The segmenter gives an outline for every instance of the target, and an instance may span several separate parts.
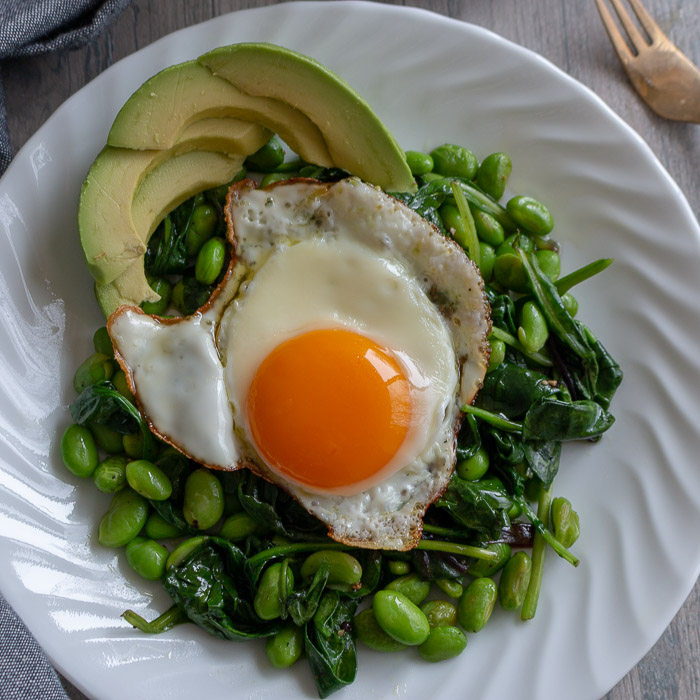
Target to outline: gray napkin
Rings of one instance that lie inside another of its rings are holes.
[[[50,51],[76,48],[94,39],[129,4],[130,0],[107,0],[103,2],[96,0],[0,0],[0,71],[3,59],[33,55]],[[0,700],[67,700],[67,696],[56,674],[41,649],[23,624],[0,594]],[[0,175],[5,171],[12,158],[6,115],[5,102],[0,73]]]
[[[102,32],[128,4],[131,0],[108,0],[101,2],[97,0],[0,0],[0,175],[5,171],[12,158],[6,115],[5,100],[1,77],[2,60],[9,58],[34,55],[46,52],[76,48],[90,42]]]

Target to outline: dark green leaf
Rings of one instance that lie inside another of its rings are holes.
[[[353,682],[357,671],[356,649],[352,631],[352,619],[358,604],[357,600],[344,597],[338,591],[327,591],[322,598],[314,618],[305,627],[305,652],[321,699]]]
[[[323,559],[312,580],[307,588],[293,592],[287,599],[286,605],[289,614],[296,625],[302,626],[309,622],[315,614],[322,594],[325,588],[330,570],[330,566],[327,560]]]
[[[545,488],[549,488],[558,471],[561,453],[561,443],[557,441],[526,440],[522,442],[526,461],[534,473],[543,483]]]
[[[581,400],[569,403],[550,399],[537,402],[528,410],[523,422],[523,436],[525,440],[563,441],[594,438],[599,436],[612,426],[615,418],[594,401]]]

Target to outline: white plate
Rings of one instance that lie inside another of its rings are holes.
[[[0,258],[0,366],[3,379],[0,400],[0,583],[2,591],[63,673],[94,698],[247,697],[315,698],[315,688],[304,663],[287,673],[270,670],[260,644],[234,644],[215,640],[191,625],[151,638],[133,630],[118,617],[126,607],[152,617],[169,606],[164,592],[131,573],[120,554],[98,547],[93,530],[109,499],[67,473],[61,465],[56,438],[67,424],[73,369],[91,350],[91,333],[101,322],[77,238],[76,211],[80,184],[120,105],[143,80],[162,68],[231,42],[264,40],[278,43],[314,56],[348,80],[369,100],[405,148],[428,149],[444,141],[470,145],[480,157],[498,149],[513,158],[512,190],[542,198],[553,209],[566,271],[598,257],[616,257],[614,268],[577,290],[581,313],[621,363],[627,375],[612,408],[619,421],[601,443],[567,449],[555,492],[571,497],[581,515],[584,530],[575,550],[583,562],[577,571],[550,553],[537,618],[528,624],[500,610],[459,659],[431,666],[409,652],[389,657],[360,650],[358,681],[343,693],[343,698],[450,697],[506,698],[597,698],[615,684],[659,638],[699,575],[700,539],[686,535],[700,530],[700,488],[695,421],[700,409],[695,381],[700,374],[696,337],[700,322],[695,279],[700,265],[699,228],[685,200],[643,142],[590,92],[539,57],[480,28],[417,10],[374,4],[337,2],[290,4],[235,13],[175,33],[118,63],[66,102],[26,145],[0,183],[0,229],[4,233]]]

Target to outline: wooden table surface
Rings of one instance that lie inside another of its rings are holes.
[[[388,4],[420,7],[482,26],[541,54],[602,97],[650,146],[684,193],[697,217],[700,211],[700,126],[665,121],[651,112],[632,91],[603,29],[592,0],[390,0]],[[15,152],[69,96],[117,60],[175,30],[238,9],[275,4],[270,0],[134,0],[106,33],[92,45],[73,52],[9,61],[2,65],[11,140]],[[606,700],[693,700],[700,697],[700,587],[698,583],[672,624],[653,648],[607,696]],[[696,0],[645,0],[646,6],[673,41],[700,66],[700,1]],[[64,682],[71,698],[84,699],[81,692]]]

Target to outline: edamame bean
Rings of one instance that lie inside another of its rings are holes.
[[[440,180],[444,180],[445,178],[444,176],[433,172],[431,172],[424,175],[420,177],[423,184],[429,184],[430,182],[434,182]]]
[[[203,246],[197,256],[195,267],[195,279],[203,285],[210,285],[214,283],[224,267],[226,256],[226,247],[224,239],[219,237],[215,237],[208,240]]]
[[[145,525],[144,531],[148,538],[158,540],[179,537],[183,534],[180,529],[166,520],[158,513],[154,511],[149,515]]]
[[[98,447],[109,454],[118,454],[123,452],[122,434],[118,433],[106,426],[90,421],[89,427],[92,434]]]
[[[284,162],[285,155],[283,146],[277,137],[273,136],[270,140],[257,151],[246,159],[245,166],[252,170],[260,172],[272,172]]]
[[[546,236],[553,228],[554,224],[552,216],[548,209],[540,201],[528,196],[520,195],[512,198],[506,203],[506,209],[516,224],[526,230],[538,236]]]
[[[111,380],[116,390],[123,396],[133,403],[135,402],[134,397],[128,385],[125,373],[120,369],[114,373]]]
[[[475,633],[480,631],[486,625],[493,611],[498,595],[498,588],[495,582],[490,577],[482,577],[472,581],[464,592],[458,603],[457,612],[459,623],[467,632]]]
[[[126,467],[126,474],[127,480],[132,489],[149,500],[162,501],[170,497],[172,490],[172,485],[170,480],[160,467],[149,461],[144,459],[138,459],[128,463]]]
[[[483,548],[488,551],[495,552],[498,557],[494,560],[487,560],[483,559],[475,561],[469,568],[468,573],[475,578],[490,576],[502,568],[510,558],[511,552],[511,548],[509,544],[505,543],[492,543]]]
[[[74,423],[64,431],[61,441],[60,448],[63,462],[67,469],[75,475],[82,478],[90,477],[96,469],[99,460],[97,448],[93,435],[88,428]]]
[[[126,546],[125,553],[127,561],[133,570],[145,579],[150,580],[159,580],[164,574],[169,552],[165,547],[154,540],[141,537],[135,537]]]
[[[269,173],[263,177],[260,183],[260,187],[263,188],[276,182],[284,181],[290,179],[290,174],[281,172],[275,172],[273,173]]]
[[[122,442],[125,453],[133,459],[140,459],[143,455],[143,436],[140,431],[133,434],[127,434],[122,437]]]
[[[426,661],[433,662],[440,662],[458,656],[466,648],[467,642],[466,635],[458,628],[454,626],[440,626],[431,629],[427,638],[418,648],[419,653]]]
[[[215,233],[218,222],[218,214],[215,208],[209,204],[205,203],[196,206],[192,214],[192,218],[185,239],[185,251],[188,258],[194,257],[198,254],[205,242],[211,238]],[[224,200],[229,186],[225,186],[226,190],[223,195]]]
[[[461,597],[463,590],[462,584],[458,580],[451,578],[439,578],[435,580],[435,584],[447,595],[451,598],[457,599]]]
[[[430,628],[426,615],[412,602],[403,594],[397,591],[384,589],[379,591],[374,595],[372,607],[376,619],[381,628],[390,636],[403,644],[410,645],[420,645],[428,638]]]
[[[263,620],[270,620],[279,618],[282,613],[285,601],[294,588],[294,575],[287,561],[272,563],[264,570],[257,587],[253,603],[256,614]]]
[[[183,513],[186,521],[192,526],[202,530],[212,527],[221,517],[223,513],[223,491],[220,480],[208,469],[200,468],[190,474],[185,483],[183,507]]]
[[[101,491],[105,493],[115,493],[126,487],[126,466],[128,459],[123,456],[112,456],[100,462],[92,475],[95,486]]]
[[[230,515],[224,522],[219,533],[219,536],[233,542],[238,542],[255,533],[258,529],[258,525],[256,521],[252,519],[248,513],[242,511]]]
[[[446,177],[461,177],[469,180],[473,179],[477,172],[478,166],[478,162],[473,152],[463,147],[452,144],[444,144],[433,150],[430,154],[434,164],[434,171]]]
[[[512,170],[512,163],[510,158],[506,153],[498,152],[489,155],[483,160],[477,172],[476,181],[480,188],[494,199],[498,200],[503,196],[507,182]]]
[[[186,561],[192,553],[194,553],[201,545],[207,541],[208,537],[206,536],[196,536],[188,539],[181,543],[169,556],[166,562],[166,571],[172,568],[180,565]]]
[[[575,317],[578,311],[579,306],[578,301],[574,296],[569,293],[565,293],[561,298],[563,304],[566,310],[571,317]]]
[[[328,562],[329,568],[328,584],[336,584],[353,585],[359,582],[362,576],[362,567],[359,561],[347,552],[332,550],[320,550],[309,555],[301,565],[300,574],[305,579],[312,578],[324,560]]]
[[[525,551],[518,551],[507,562],[501,574],[499,582],[499,599],[502,607],[507,610],[516,610],[521,606],[524,600],[530,580],[531,572],[531,558]]]
[[[555,281],[560,276],[560,256],[556,251],[543,249],[541,250],[536,250],[534,254],[538,265],[540,269],[550,280]]]
[[[141,302],[141,307],[146,314],[159,315],[164,315],[169,307],[170,301],[172,294],[173,286],[171,282],[165,278],[155,277],[150,277],[148,280],[149,285],[156,293],[160,295],[160,299],[152,302],[147,301]]]
[[[96,353],[103,354],[113,360],[114,355],[114,350],[112,342],[107,329],[104,325],[96,330],[93,336],[93,344]]]
[[[390,636],[382,629],[377,621],[372,609],[369,608],[356,615],[353,619],[353,628],[356,633],[359,640],[369,648],[381,652],[392,652],[399,651],[406,648],[406,645],[396,640]]]
[[[428,154],[417,151],[410,150],[405,152],[406,161],[412,174],[415,176],[422,176],[432,172],[434,165],[433,158]]]
[[[471,209],[478,237],[484,242],[492,246],[496,247],[503,243],[505,239],[505,233],[501,224],[491,215],[473,206]]]
[[[497,282],[506,288],[519,293],[525,293],[529,291],[529,281],[522,262],[519,255],[505,253],[496,255],[493,271],[493,276]]]
[[[549,331],[546,319],[540,308],[535,302],[528,301],[523,304],[520,313],[520,324],[517,331],[520,342],[527,351],[533,353],[539,351],[545,344],[549,336]]]
[[[299,169],[299,176],[306,178],[315,179],[321,176],[324,170],[322,167],[313,165],[306,165]]]
[[[94,353],[81,364],[74,375],[74,388],[77,393],[81,393],[86,388],[104,380],[109,380],[112,376],[114,372],[114,365],[109,356],[101,353]]]
[[[505,342],[493,336],[489,338],[490,351],[491,349],[489,363],[487,371],[491,371],[499,366],[504,361],[506,352],[506,346]]]
[[[487,282],[491,280],[495,263],[496,257],[495,249],[490,245],[482,241],[479,241],[479,250],[480,252],[479,267],[483,280]]]
[[[420,608],[425,614],[431,628],[439,626],[454,626],[457,622],[457,608],[451,603],[444,600],[431,600],[423,603]]]
[[[130,488],[126,488],[114,494],[107,512],[100,521],[98,528],[98,540],[104,547],[120,547],[125,545],[140,533],[147,519],[149,506],[147,500]]]
[[[302,655],[304,648],[304,633],[302,628],[292,624],[288,624],[273,636],[267,638],[265,644],[265,650],[270,663],[276,668],[287,668],[293,665]]]
[[[488,470],[490,462],[488,454],[484,448],[480,447],[472,456],[459,462],[457,466],[457,473],[459,477],[468,481],[475,481],[482,478]]]
[[[401,560],[389,560],[387,565],[390,573],[396,576],[401,576],[410,573],[411,569],[411,566],[409,562]]]
[[[561,497],[557,497],[552,500],[550,519],[550,523],[556,538],[562,545],[568,549],[575,543],[580,534],[580,522],[578,513],[573,509],[571,504],[568,499]]]
[[[426,599],[429,594],[431,589],[431,585],[430,581],[423,580],[415,573],[411,573],[393,580],[385,586],[385,589],[399,592],[414,604],[419,605]]]

